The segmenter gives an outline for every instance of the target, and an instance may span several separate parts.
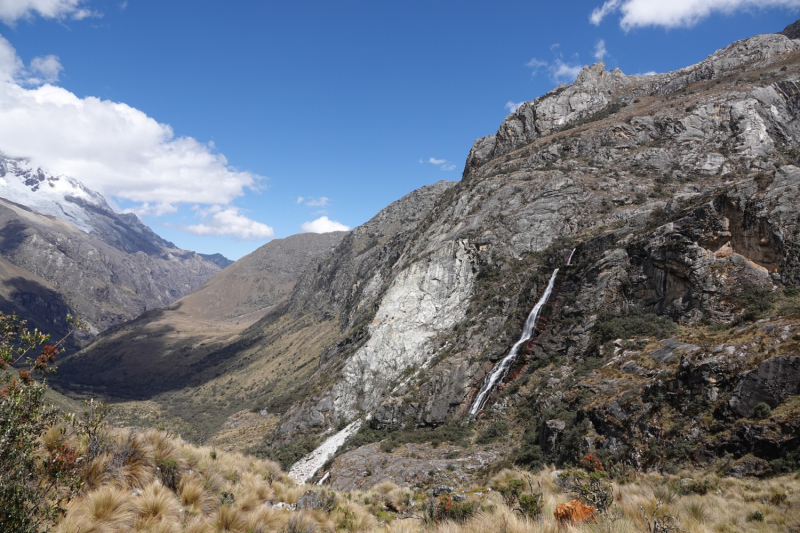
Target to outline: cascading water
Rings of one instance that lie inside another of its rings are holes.
[[[543,294],[530,313],[526,320],[521,337],[513,346],[507,356],[500,361],[490,372],[486,377],[483,384],[476,397],[470,410],[470,414],[475,415],[482,410],[483,406],[494,386],[505,378],[517,356],[521,345],[532,337],[533,333],[538,321],[542,309],[547,302],[552,292],[559,269],[555,269]],[[575,250],[573,249],[565,265],[569,266]]]

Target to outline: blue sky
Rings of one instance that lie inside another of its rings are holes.
[[[572,77],[581,65],[594,63],[600,50],[609,70],[618,66],[626,73],[663,72],[692,64],[737,39],[779,30],[799,17],[800,0],[688,0],[667,4],[643,0],[621,0],[599,1],[550,2],[494,1],[331,1],[181,0],[160,1],[0,0],[0,79],[7,94],[0,94],[0,150],[72,175],[104,193],[118,208],[135,210],[157,232],[182,247],[206,253],[220,252],[236,260],[273,237],[284,237],[308,229],[357,226],[409,191],[441,179],[458,180],[473,140],[496,131],[512,103],[530,100]]]

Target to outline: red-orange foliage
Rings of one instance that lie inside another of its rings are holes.
[[[589,472],[595,472],[604,470],[603,464],[596,455],[590,454],[584,457],[580,462],[581,466]]]
[[[558,503],[555,509],[554,515],[558,523],[562,525],[569,523],[575,524],[590,521],[596,521],[596,512],[593,507],[584,505],[578,500],[573,500],[567,503]]]

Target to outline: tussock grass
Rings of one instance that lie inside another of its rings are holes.
[[[109,433],[99,454],[85,467],[83,491],[57,525],[56,533],[115,533],[119,532],[192,533],[343,532],[436,533],[640,533],[646,530],[643,512],[671,519],[676,526],[689,533],[707,533],[787,531],[800,528],[800,475],[786,475],[765,480],[719,478],[712,472],[685,470],[676,475],[633,474],[623,483],[613,483],[615,504],[608,516],[600,516],[597,523],[559,527],[552,514],[557,504],[575,498],[561,489],[550,467],[535,473],[504,469],[485,481],[486,487],[461,487],[480,510],[462,523],[446,521],[425,525],[421,506],[430,497],[385,480],[364,492],[334,495],[335,504],[326,509],[288,510],[285,504],[294,504],[305,491],[322,489],[294,482],[275,463],[240,454],[215,451],[207,447],[190,445],[164,432],[150,430],[146,432],[118,431]],[[507,507],[498,489],[515,479],[526,482],[524,492],[528,492],[528,475],[537,491],[542,488],[542,514],[535,518],[526,518],[518,511]],[[164,484],[158,465],[174,461],[178,482],[171,486]],[[49,439],[58,439],[55,433],[45,436]],[[272,506],[282,502],[283,508]]]

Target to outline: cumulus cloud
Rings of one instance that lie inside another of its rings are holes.
[[[518,102],[508,101],[505,105],[505,109],[506,109],[511,113],[515,112],[521,105],[525,103],[524,101]]]
[[[660,26],[668,28],[693,26],[713,13],[721,13],[730,14],[735,12],[749,9],[782,8],[794,10],[800,9],[800,0],[680,0],[669,2],[655,2],[651,0],[607,0],[603,5],[594,9],[589,18],[591,23],[598,25],[610,14],[617,11],[621,12],[620,26],[626,31],[633,28],[651,26]]]
[[[46,18],[61,19],[69,18],[78,20],[99,15],[84,6],[85,0],[1,0],[0,5],[0,19],[8,25],[12,25],[20,19],[28,19],[36,15]]]
[[[270,226],[253,220],[241,214],[239,209],[231,206],[214,205],[206,209],[200,209],[195,213],[202,219],[201,223],[187,226],[164,224],[199,236],[219,236],[223,235],[232,236],[239,240],[267,239],[274,237],[274,230]]]
[[[23,158],[54,173],[72,176],[106,196],[147,205],[143,210],[164,213],[183,203],[212,205],[227,204],[244,193],[245,189],[258,187],[261,176],[231,167],[223,154],[216,152],[212,144],[201,143],[193,138],[176,136],[170,126],[156,121],[141,111],[125,104],[92,97],[81,98],[66,90],[51,84],[62,70],[57,57],[49,56],[34,60],[26,69],[8,41],[0,35],[0,146],[6,155]],[[45,85],[29,87],[35,77]]]
[[[305,222],[301,226],[302,232],[313,233],[324,233],[338,231],[349,231],[350,227],[333,220],[329,220],[327,216],[323,216],[313,221]]]
[[[603,61],[605,57],[608,53],[604,40],[600,39],[595,45],[594,54],[594,58],[599,61]]]

